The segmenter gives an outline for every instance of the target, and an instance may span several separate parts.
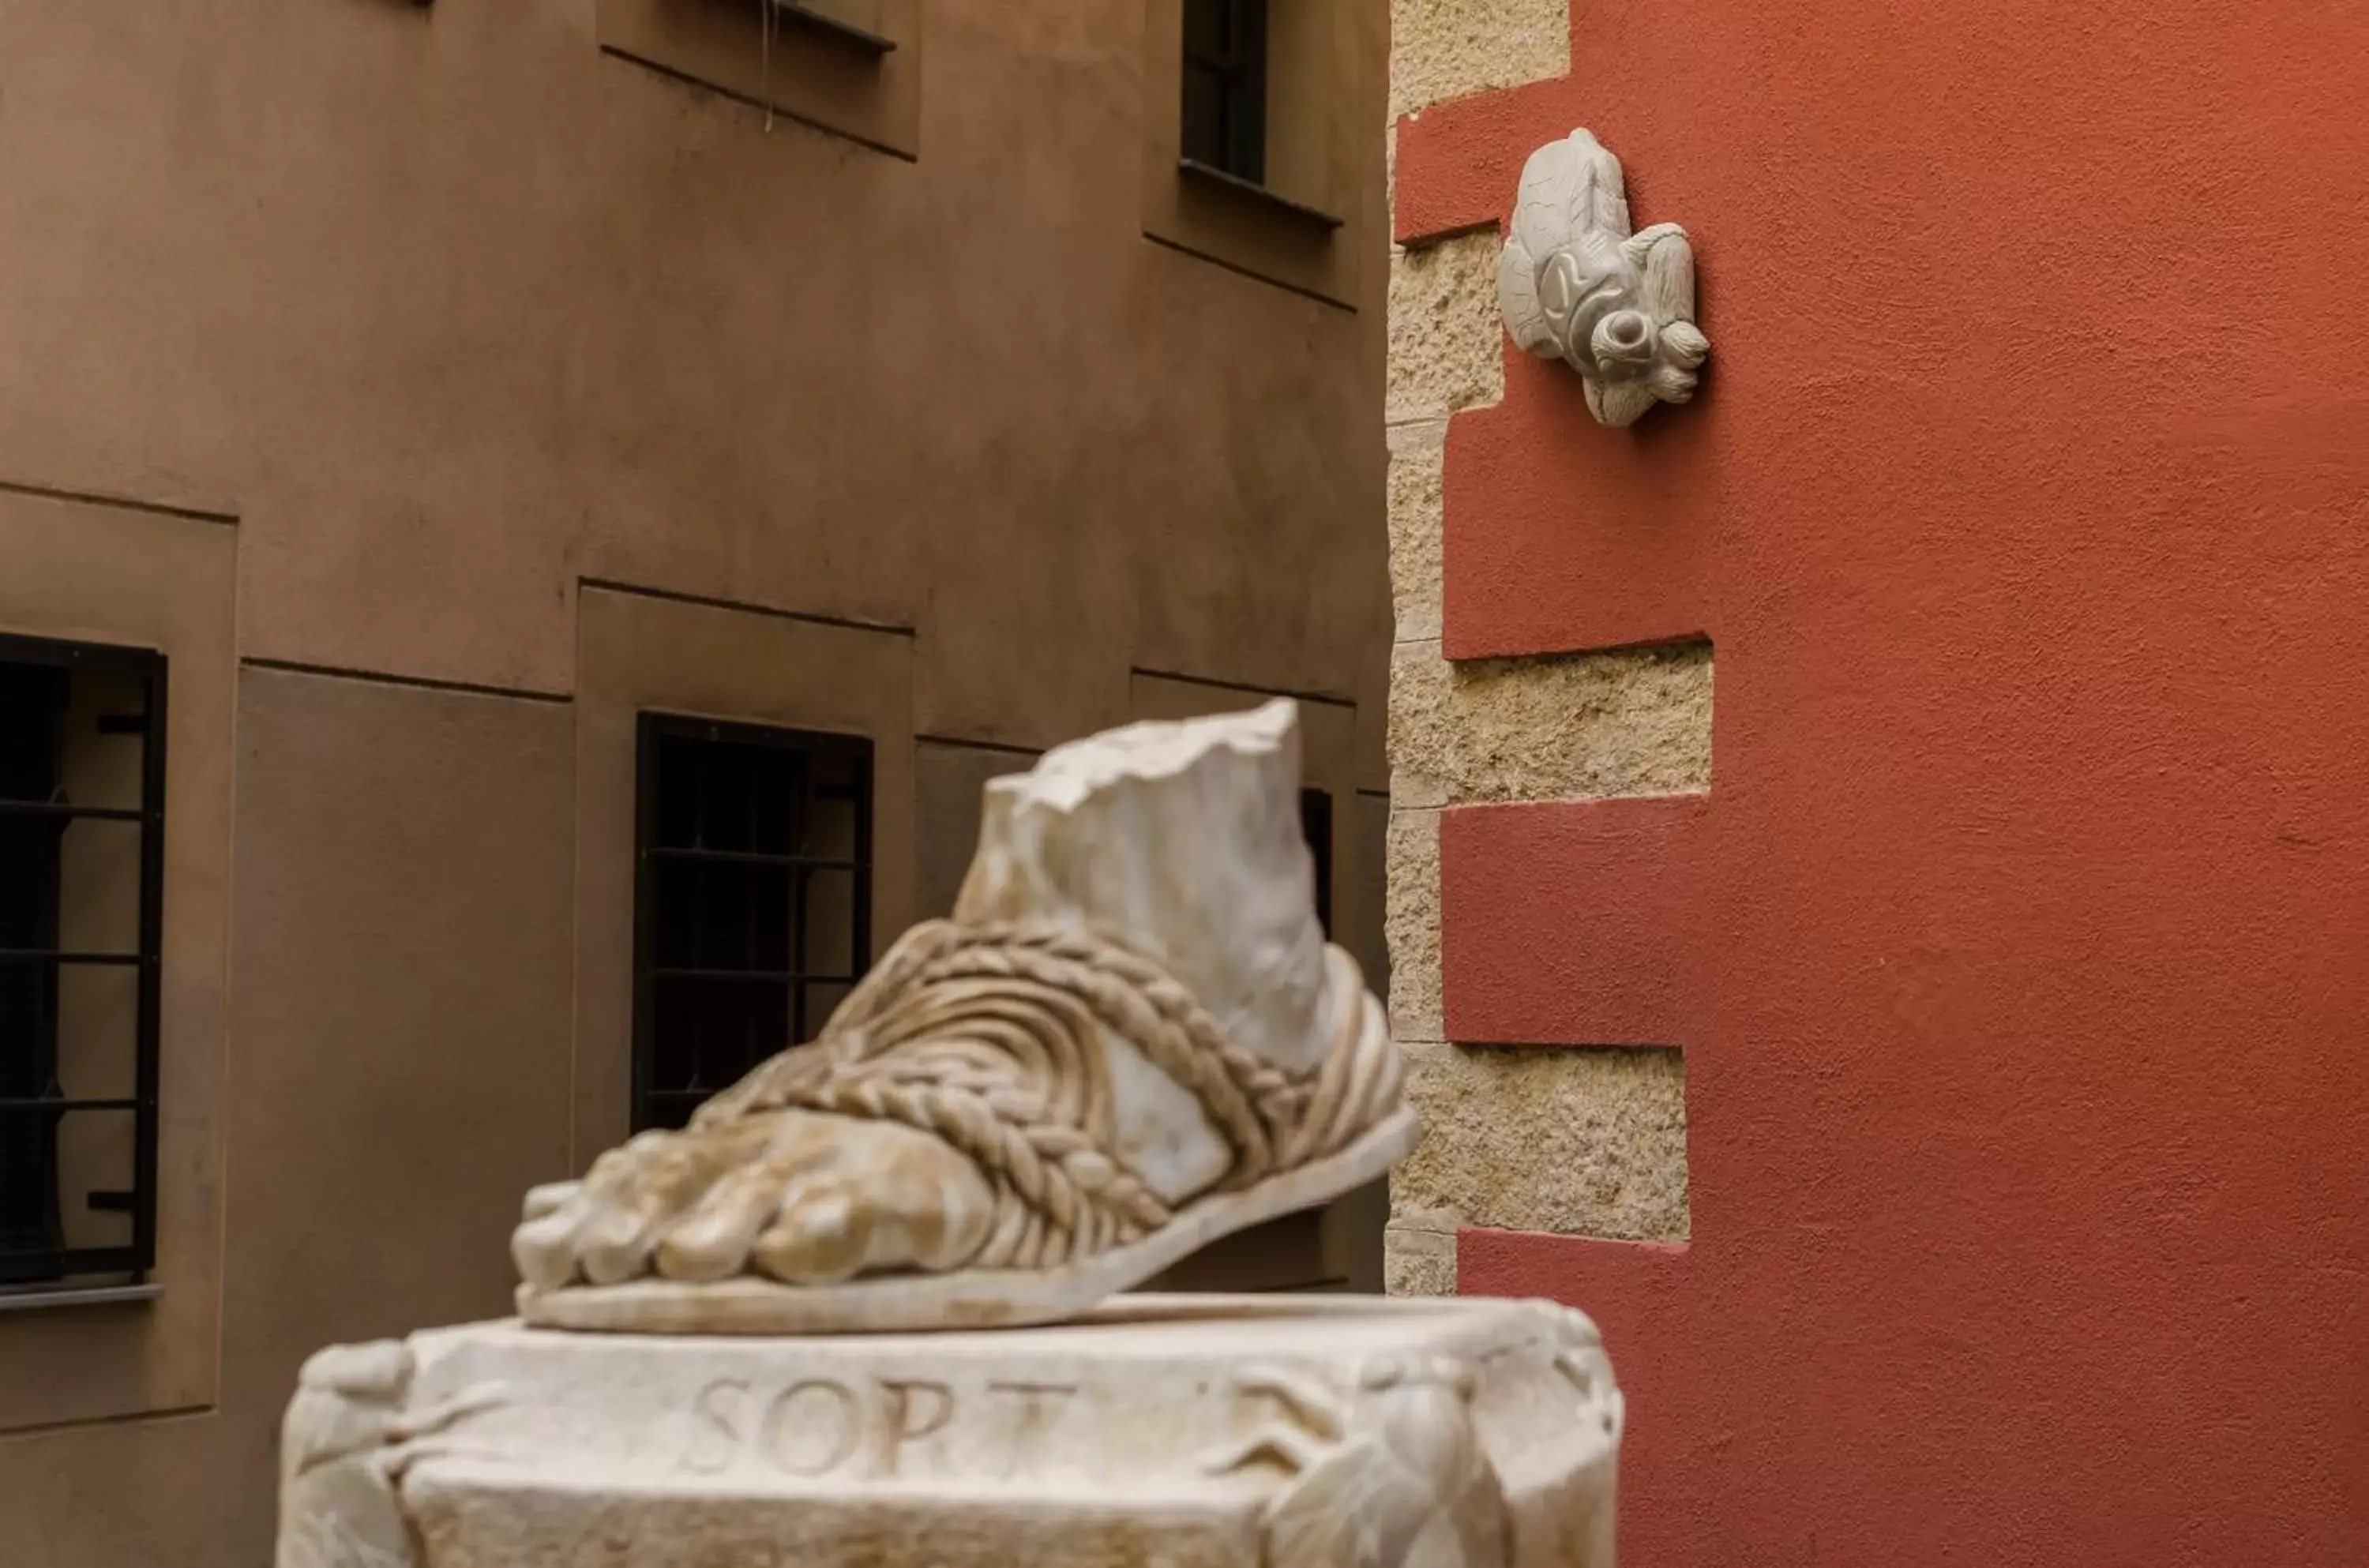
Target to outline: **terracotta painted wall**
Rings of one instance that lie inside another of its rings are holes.
[[[1598,1317],[1631,1402],[1620,1528],[1629,1568],[1737,1564],[2325,1565],[2369,1562],[2369,331],[2349,304],[2369,270],[2369,17],[2349,5],[1999,0],[1941,6],[1593,0],[1573,6],[1568,75],[1436,104],[1396,128],[1396,233],[1412,249],[1503,219],[1528,150],[1585,124],[1626,160],[1638,222],[1683,221],[1696,237],[1713,361],[1701,400],[1619,433],[1593,427],[1568,371],[1507,362],[1501,401],[1456,413],[1445,430],[1441,653],[1459,671],[1583,668],[1592,649],[1706,638],[1719,675],[1708,792],[1677,798],[1589,786],[1445,808],[1436,828],[1443,1040],[1536,1047],[1654,1044],[1684,1048],[1684,1240],[1616,1242],[1500,1221],[1456,1238],[1462,1291],[1551,1294]],[[1419,732],[1393,758],[1402,768],[1440,752]]]

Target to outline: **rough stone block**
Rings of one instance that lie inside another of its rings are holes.
[[[1570,74],[1571,0],[1391,0],[1390,120],[1454,97]]]
[[[1402,250],[1391,258],[1386,418],[1392,421],[1442,417],[1457,409],[1495,402],[1502,396],[1504,335],[1495,291],[1500,241],[1494,229]]]
[[[1448,1210],[1467,1225],[1635,1240],[1680,1241],[1688,1235],[1684,1059],[1677,1049],[1586,1047],[1483,1047],[1410,1044],[1408,1095],[1424,1118],[1424,1135],[1416,1151],[1392,1173],[1392,1195],[1399,1223],[1413,1209]]]
[[[1457,1292],[1457,1237],[1454,1230],[1429,1230],[1392,1223],[1384,1230],[1384,1275],[1386,1294],[1394,1297],[1449,1297]]]
[[[1394,1038],[1402,1042],[1442,1038],[1439,817],[1436,810],[1393,810],[1390,830],[1387,933],[1391,957],[1389,1007]]]
[[[1547,658],[1479,660],[1451,666],[1440,657],[1438,644],[1408,642],[1394,649],[1390,707],[1390,754],[1394,770],[1436,782],[1448,803],[1463,804],[1701,792],[1711,787],[1712,652],[1708,644]]]
[[[1441,635],[1443,489],[1446,422],[1445,418],[1410,420],[1389,428],[1388,509],[1390,560],[1396,641],[1437,640]]]

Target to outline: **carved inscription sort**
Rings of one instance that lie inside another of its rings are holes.
[[[705,1384],[692,1402],[691,1438],[680,1462],[693,1473],[714,1474],[748,1462],[790,1477],[892,1480],[937,1469],[939,1439],[960,1440],[1001,1453],[1003,1480],[1025,1474],[1044,1457],[1048,1439],[1079,1392],[1077,1384],[997,1380],[963,1391],[938,1380],[875,1378],[846,1379],[813,1377],[770,1388],[735,1378]]]

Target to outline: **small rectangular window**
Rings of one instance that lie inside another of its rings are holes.
[[[96,1276],[141,1276],[154,1266],[164,838],[166,659],[153,651],[0,635],[0,1288]]]
[[[1253,184],[1265,183],[1267,45],[1266,0],[1184,0],[1182,157],[1185,161]]]
[[[810,1038],[868,967],[871,956],[872,746],[868,739],[645,714],[639,720],[635,1041],[633,1123],[635,1129],[681,1127],[698,1104],[784,1047]]]

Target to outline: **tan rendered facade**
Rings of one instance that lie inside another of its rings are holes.
[[[1712,655],[1710,647],[1450,663],[1440,651],[1442,478],[1448,418],[1502,396],[1505,340],[1494,293],[1499,235],[1494,228],[1391,250],[1389,294],[1388,502],[1396,636],[1391,663],[1389,739],[1391,775],[1387,878],[1393,1029],[1411,1059],[1410,1091],[1425,1117],[1425,1143],[1393,1176],[1386,1251],[1388,1288],[1396,1294],[1453,1294],[1459,1226],[1640,1240],[1683,1241],[1688,1229],[1683,1059],[1674,1048],[1463,1047],[1447,1038],[1441,1021],[1439,825],[1441,809],[1462,805],[1690,793],[1710,787]],[[1567,0],[1398,0],[1392,8],[1391,121],[1453,98],[1568,74],[1572,21]]]
[[[269,1556],[274,1425],[299,1362],[315,1345],[503,1311],[518,1193],[581,1165],[626,1129],[635,714],[650,710],[867,736],[874,744],[875,942],[952,901],[985,779],[1069,737],[1129,719],[1303,696],[1312,781],[1333,794],[1335,930],[1379,973],[1388,601],[1382,548],[1383,169],[1379,139],[1339,153],[1332,125],[1379,122],[1384,42],[1378,17],[1344,6],[1311,73],[1295,199],[1341,224],[1174,190],[1173,86],[1147,76],[1159,4],[883,5],[866,19],[897,45],[878,68],[784,30],[755,66],[606,0],[212,6],[184,14],[101,0],[0,17],[9,156],[0,211],[0,632],[161,648],[171,671],[157,1271],[153,1300],[82,1308],[0,1303],[0,1558],[71,1567],[256,1564]],[[1207,1281],[1336,1288],[1377,1276],[1368,1199],[1199,1266]]]

